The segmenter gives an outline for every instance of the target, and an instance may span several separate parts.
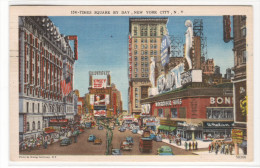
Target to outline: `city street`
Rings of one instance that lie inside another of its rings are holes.
[[[72,144],[68,146],[60,146],[60,145],[59,141],[51,145],[50,146],[49,144],[47,149],[40,148],[42,149],[36,149],[29,151],[24,151],[20,152],[20,154],[31,155],[35,154],[38,155],[104,155],[106,150],[106,130],[97,130],[97,126],[96,128],[90,129],[86,129],[84,133],[80,134],[78,137],[78,142],[74,144],[74,138]],[[138,146],[141,135],[137,134],[132,134],[131,131],[127,130],[123,132],[118,131],[118,127],[114,127],[116,128],[113,131],[113,138],[112,142],[113,148],[120,148],[120,143],[128,136],[132,136],[134,140],[134,144],[132,150],[130,151],[121,151],[123,155],[156,155],[157,153],[157,149],[162,146],[169,145],[163,142],[157,142],[153,141],[153,149],[151,153],[141,153]],[[190,155],[195,154],[191,151],[186,151],[177,147],[171,146],[171,147],[173,151],[174,155]],[[88,142],[87,140],[90,134],[94,134],[97,138],[101,138],[102,140],[102,144],[100,145],[94,145],[93,142]]]

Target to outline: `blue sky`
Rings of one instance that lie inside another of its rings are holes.
[[[129,17],[109,16],[104,17],[98,16],[72,16],[66,17],[56,16],[50,18],[59,29],[62,34],[69,35],[78,35],[78,49],[79,59],[75,62],[74,88],[80,91],[81,96],[88,92],[89,77],[88,72],[98,70],[109,70],[111,73],[111,81],[116,84],[117,88],[121,91],[124,109],[127,109],[128,80],[127,71],[128,67],[127,62],[127,51],[129,24]],[[203,19],[204,29],[204,35],[207,36],[208,54],[208,58],[214,58],[215,64],[221,67],[221,74],[225,74],[226,68],[230,68],[234,65],[232,48],[233,46],[232,42],[226,43],[223,40],[223,29],[222,18],[221,16],[199,17],[189,17],[175,16],[173,17],[168,17],[169,20],[167,26],[170,35],[181,36],[184,40],[186,28],[184,24],[186,20]]]

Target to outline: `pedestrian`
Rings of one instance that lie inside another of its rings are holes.
[[[215,147],[215,153],[217,156],[218,152],[218,144],[216,144]]]
[[[198,150],[198,145],[197,140],[195,144],[195,149]]]
[[[193,150],[195,149],[195,145],[193,140],[192,142],[192,146]]]
[[[47,149],[48,144],[47,143],[48,139],[47,141],[47,137],[46,135],[44,142],[44,148]]]
[[[182,144],[181,138],[180,137],[180,142],[179,140],[180,143],[180,147]]]
[[[208,148],[209,152],[210,154],[211,152],[211,145],[210,143]]]
[[[185,144],[185,149],[187,152],[188,145],[186,141],[185,142],[184,146]]]
[[[189,142],[189,150],[191,150],[191,142]]]
[[[229,152],[228,151],[228,145],[225,145],[225,154],[226,156]]]
[[[214,147],[212,143],[211,145],[211,151],[215,150],[214,149]]]
[[[222,142],[221,149],[221,154],[224,154],[225,146],[224,142],[223,144]]]

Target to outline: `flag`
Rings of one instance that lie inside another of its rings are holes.
[[[64,80],[61,81],[61,86],[63,95],[66,96],[72,91],[71,81],[70,76],[68,77]]]

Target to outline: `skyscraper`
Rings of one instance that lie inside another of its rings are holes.
[[[128,62],[129,68],[129,88],[128,92],[129,98],[128,96],[129,110],[130,114],[137,115],[141,113],[141,109],[140,100],[144,98],[148,97],[148,90],[149,86],[151,86],[149,78],[149,72],[150,58],[152,57],[156,58],[156,61],[159,62],[161,61],[160,55],[160,51],[161,41],[162,37],[168,33],[166,26],[168,18],[150,18],[146,17],[144,18],[130,18],[129,21],[129,58]]]

